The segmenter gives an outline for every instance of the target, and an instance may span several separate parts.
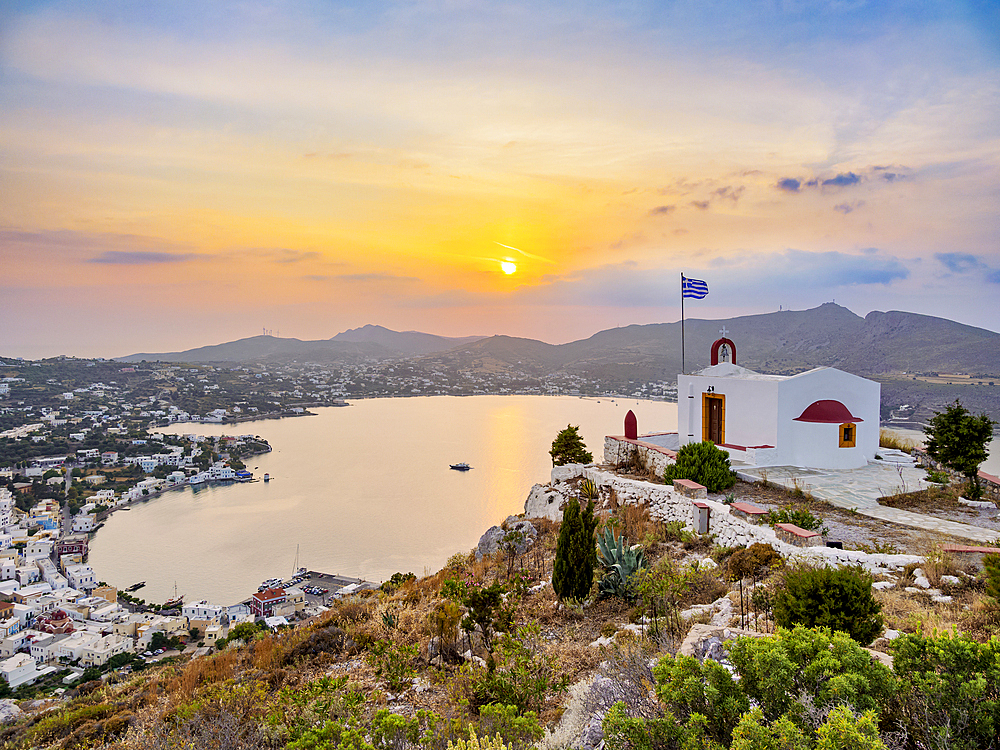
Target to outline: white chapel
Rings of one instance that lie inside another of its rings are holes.
[[[831,367],[820,367],[792,376],[766,375],[736,365],[736,346],[730,339],[723,337],[713,343],[710,366],[692,375],[678,374],[678,440],[680,445],[707,440],[728,451],[733,460],[756,466],[793,466],[824,469],[846,469],[862,467],[875,458],[879,444],[880,384]]]

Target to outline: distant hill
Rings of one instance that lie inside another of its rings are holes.
[[[719,320],[690,319],[685,322],[686,370],[691,371],[710,365],[710,344],[720,337],[722,327],[736,344],[739,364],[768,373],[789,374],[820,366],[833,366],[867,376],[903,371],[913,373],[948,371],[1000,374],[1000,334],[939,318],[902,312],[871,312],[865,319],[836,304],[827,303],[811,310],[778,312]],[[672,380],[681,369],[681,324],[677,323],[634,325],[600,331],[589,338],[555,346],[528,339],[496,336],[427,356],[424,360],[471,369],[500,363],[538,374],[560,370],[615,380]]]
[[[338,334],[329,340],[335,342],[347,342],[377,344],[388,350],[414,356],[428,354],[453,348],[453,347],[474,342],[484,338],[475,336],[459,338],[451,338],[413,331],[397,332],[378,325],[367,325],[360,328],[349,330]]]
[[[326,363],[394,359],[423,355],[477,340],[477,337],[451,338],[416,332],[395,332],[380,326],[368,325],[338,334],[330,339],[304,341],[297,339],[260,335],[221,344],[201,347],[180,352],[160,353],[138,353],[115,359],[124,362],[154,361],[203,363],[216,362],[303,362]]]
[[[516,370],[539,378],[559,372],[581,374],[614,382],[673,380],[681,368],[681,325],[677,322],[620,327],[601,331],[588,338],[559,345],[507,336],[451,338],[413,331],[398,332],[373,324],[341,333],[327,340],[308,341],[261,336],[174,353],[143,353],[122,357],[119,361],[222,362],[308,362],[327,363],[408,358],[428,366],[474,371]],[[899,311],[871,312],[864,318],[839,305],[828,303],[809,310],[777,312],[718,320],[690,319],[685,323],[686,369],[690,372],[709,365],[709,348],[723,328],[736,344],[738,363],[766,373],[790,374],[818,366],[834,366],[860,375],[873,376],[900,373],[957,372],[1000,375],[1000,334],[945,319]]]

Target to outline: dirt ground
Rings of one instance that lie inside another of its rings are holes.
[[[814,515],[822,519],[829,531],[827,538],[834,541],[843,541],[845,549],[863,549],[889,551],[885,546],[890,545],[900,553],[923,554],[927,548],[936,544],[968,544],[968,540],[940,533],[908,527],[864,516],[820,501],[797,497],[784,489],[739,481],[732,491],[738,500],[747,500],[768,510],[786,507],[807,509]],[[991,513],[959,505],[953,500],[948,503],[938,505],[932,500],[906,505],[906,509],[944,519],[995,528],[982,522]],[[1000,524],[1000,510],[991,514]],[[718,499],[726,499],[720,495]]]

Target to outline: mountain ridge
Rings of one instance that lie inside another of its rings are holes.
[[[708,365],[710,344],[725,330],[737,346],[737,361],[748,368],[788,375],[818,366],[834,366],[865,376],[893,373],[957,372],[1000,375],[1000,333],[937,317],[901,311],[871,311],[864,318],[833,302],[806,310],[765,313],[722,319],[686,319],[684,369],[691,371]],[[262,335],[179,352],[154,354],[144,353],[119,357],[117,361],[224,362],[312,361],[329,363],[368,360],[412,359],[425,365],[463,369],[478,367],[510,367],[541,377],[554,372],[583,373],[615,380],[672,380],[681,369],[681,323],[675,322],[635,325],[601,330],[587,338],[561,344],[505,335],[451,338],[415,331],[400,332],[371,324],[336,334],[329,339],[306,341]]]

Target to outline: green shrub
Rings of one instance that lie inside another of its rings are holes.
[[[714,741],[729,747],[733,731],[741,716],[751,707],[748,699],[728,670],[712,660],[707,660],[703,663],[692,657],[683,655],[675,657],[669,655],[662,658],[653,670],[657,685],[655,693],[673,715],[685,722],[697,714],[704,716],[707,735]]]
[[[919,634],[904,636],[893,642],[894,670],[901,684],[896,704],[904,725],[919,747],[948,747],[956,750],[995,747],[1000,730],[1000,638],[994,636],[988,643],[979,643],[964,635],[945,634],[928,639]]]
[[[705,717],[699,714],[693,714],[684,725],[668,710],[663,717],[645,718],[629,716],[627,707],[624,701],[617,701],[605,716],[602,724],[606,750],[680,750],[681,748],[695,750],[725,750],[719,745],[706,740],[705,733]]]
[[[733,733],[733,740],[730,750],[811,750],[802,729],[787,717],[782,717],[770,724],[767,723],[760,708],[755,708],[742,716]]]
[[[773,527],[776,523],[791,523],[803,529],[813,531],[818,531],[822,529],[822,533],[827,533],[827,529],[823,528],[823,523],[822,519],[815,517],[811,512],[806,509],[795,509],[788,506],[777,511],[769,511],[767,517],[768,524]]]
[[[730,557],[727,564],[727,575],[730,580],[738,580],[749,577],[756,577],[767,571],[780,567],[783,563],[783,559],[779,553],[775,551],[770,544],[756,543],[747,548],[737,550]]]
[[[391,594],[406,584],[416,580],[416,576],[411,572],[404,573],[400,572],[396,572],[386,581],[380,587],[383,592]]]
[[[486,666],[466,665],[461,668],[454,683],[454,690],[468,702],[469,708],[476,712],[489,705],[497,703],[516,707],[517,712],[540,711],[548,694],[565,692],[569,679],[557,673],[557,660],[544,651],[537,622],[517,628],[516,634],[504,634],[498,645],[494,659]]]
[[[929,470],[925,478],[925,481],[938,484],[950,484],[950,478],[946,472],[935,470]]]
[[[847,706],[837,706],[830,713],[826,721],[816,730],[817,740],[814,750],[888,750],[879,735],[878,728],[878,714],[874,711],[869,711],[857,717]]]
[[[416,673],[411,662],[418,656],[418,648],[414,645],[402,645],[384,641],[377,641],[372,644],[366,657],[367,661],[374,667],[376,675],[384,680],[389,688],[397,691],[401,690],[408,685],[410,678]]]
[[[862,644],[870,643],[883,632],[881,606],[872,595],[872,576],[859,568],[844,567],[839,569],[829,568],[800,568],[787,571],[774,599],[773,614],[776,624],[787,629],[799,624],[808,627],[824,627],[843,632]]]
[[[787,715],[801,726],[805,726],[802,696],[807,696],[815,707],[822,709],[838,704],[847,704],[857,711],[878,710],[894,692],[896,683],[890,670],[872,658],[870,654],[844,633],[832,633],[827,629],[815,630],[799,626],[791,630],[780,629],[776,636],[739,638],[729,646],[730,658],[741,677],[739,684],[747,696],[758,703],[769,722]]]
[[[690,443],[681,447],[677,454],[676,463],[667,467],[664,476],[665,482],[670,483],[675,479],[689,479],[703,485],[711,492],[717,492],[732,487],[736,482],[736,474],[731,470],[728,454],[707,440],[699,443]]]
[[[505,590],[502,584],[496,582],[487,587],[473,587],[468,590],[462,602],[468,611],[461,623],[462,629],[471,634],[478,626],[483,639],[483,645],[488,651],[492,650],[494,632],[508,630],[513,622],[513,613],[509,607],[504,607],[504,596]]]

